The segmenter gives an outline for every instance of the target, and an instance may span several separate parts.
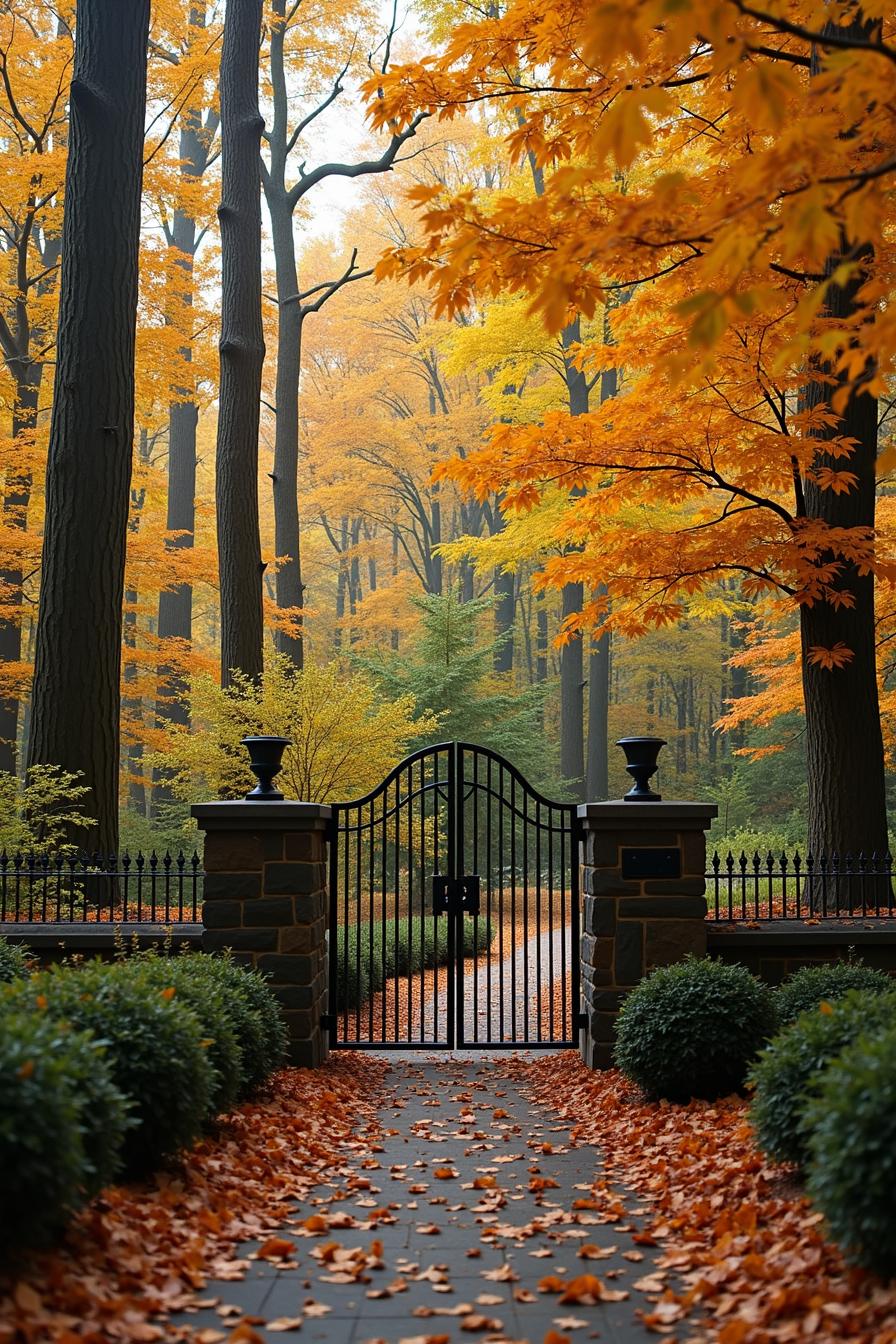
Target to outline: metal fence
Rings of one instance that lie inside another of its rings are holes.
[[[201,918],[203,871],[199,853],[165,853],[105,855],[96,854],[56,855],[28,853],[10,856],[4,851],[0,856],[0,923],[197,923]]]
[[[729,851],[725,858],[715,852],[706,872],[708,919],[722,921],[757,922],[799,919],[887,918],[896,916],[893,886],[893,860],[891,854],[864,853],[803,858],[799,853],[761,856],[757,851],[750,859],[743,851],[738,858]]]

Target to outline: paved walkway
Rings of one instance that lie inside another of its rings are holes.
[[[663,1284],[649,1278],[659,1251],[634,1242],[635,1220],[600,1183],[599,1159],[591,1147],[569,1144],[567,1131],[544,1112],[534,1111],[517,1084],[504,1076],[504,1061],[460,1056],[392,1056],[389,1080],[395,1100],[380,1113],[385,1132],[369,1157],[334,1173],[333,1183],[291,1216],[276,1252],[289,1258],[290,1268],[254,1258],[244,1280],[208,1284],[202,1299],[215,1305],[179,1319],[224,1338],[245,1318],[239,1338],[286,1341],[300,1324],[302,1340],[344,1344],[376,1341],[450,1344],[464,1340],[543,1342],[550,1331],[575,1341],[598,1339],[616,1344],[645,1344],[658,1338],[639,1322],[635,1309],[652,1309],[644,1293],[662,1291]],[[591,1291],[608,1300],[569,1300],[539,1287],[549,1275],[572,1285],[571,1298],[581,1297],[570,1282],[587,1273],[598,1277]],[[240,1252],[246,1256],[259,1248],[251,1243]]]

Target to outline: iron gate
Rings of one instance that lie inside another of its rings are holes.
[[[333,1048],[526,1048],[574,1046],[578,1023],[579,983],[579,826],[575,804],[551,801],[535,790],[509,762],[489,749],[462,742],[424,748],[410,755],[364,798],[334,805],[330,824],[329,1029]]]

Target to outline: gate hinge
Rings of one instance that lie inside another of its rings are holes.
[[[580,1011],[574,1014],[574,1026],[580,1029],[587,1029],[590,1021],[588,1011]]]
[[[337,1024],[337,1019],[336,1015],[329,1013],[323,1013],[320,1018],[320,1027],[324,1030],[332,1030]]]

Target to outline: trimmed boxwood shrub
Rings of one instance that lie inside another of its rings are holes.
[[[808,1194],[827,1221],[830,1233],[851,1260],[888,1277],[896,1273],[896,1027],[875,1035],[862,1035],[831,1062],[819,1081],[817,1094],[807,1105],[806,1123],[809,1134]]]
[[[226,989],[220,978],[208,971],[210,958],[201,956],[164,957],[150,953],[123,964],[135,974],[150,978],[159,991],[173,985],[179,1002],[186,1003],[199,1020],[213,1073],[212,1084],[208,1101],[208,1118],[232,1109],[246,1087],[246,1069],[240,1035],[241,1015],[236,1005],[234,992]]]
[[[26,950],[19,945],[9,943],[6,939],[0,938],[0,982],[8,983],[16,979],[27,977],[31,972],[31,960]]]
[[[254,1094],[285,1061],[288,1038],[279,1003],[263,975],[249,968],[240,966],[227,957],[207,955],[185,957],[184,962],[203,982],[218,986],[227,1001],[227,1011],[242,1049],[242,1065],[243,1081],[239,1095],[241,1099]]]
[[[866,990],[870,992],[885,993],[894,989],[896,982],[885,973],[867,966],[857,960],[850,960],[802,968],[786,979],[776,992],[775,999],[779,1020],[782,1026],[794,1021],[804,1012],[816,1008],[822,1001],[833,1001],[842,997],[851,990]]]
[[[383,989],[386,977],[413,975],[422,969],[445,965],[448,960],[448,920],[428,916],[424,919],[398,918],[371,926],[363,924],[359,933],[356,925],[339,926],[337,934],[337,1011],[355,1008],[369,999],[370,995]],[[461,923],[464,958],[470,958],[487,949],[494,941],[494,930],[487,919],[465,916]]]
[[[771,990],[741,966],[691,957],[683,961],[657,970],[643,979],[624,1001],[618,1018],[614,1058],[621,1071],[651,1098],[683,1102],[695,1097],[711,1099],[742,1088],[751,1062],[775,1029],[776,1019]]]
[[[25,1011],[44,1012],[56,1019],[69,1022],[75,1029],[92,1031],[97,1039],[108,1045],[108,1062],[115,1085],[132,1103],[134,1124],[125,1136],[122,1154],[125,1172],[131,1176],[145,1173],[181,1147],[190,1145],[199,1135],[208,1110],[213,1074],[198,1018],[184,1002],[178,1003],[174,987],[160,990],[149,976],[137,974],[124,963],[109,965],[94,961],[82,967],[54,968],[10,987]]]
[[[817,1088],[822,1072],[835,1056],[862,1034],[896,1025],[896,986],[887,994],[866,990],[852,990],[830,1004],[824,1003],[802,1014],[775,1037],[762,1052],[750,1075],[755,1089],[750,1115],[759,1145],[772,1160],[804,1165],[808,1156],[805,1114],[808,1101]]]
[[[74,1031],[48,1013],[7,1003],[0,1004],[0,1206],[5,1212],[0,1221],[0,1247],[6,1252],[47,1244],[61,1231],[71,1214],[116,1174],[127,1123],[127,1103],[114,1083],[104,1050],[88,1033]]]

